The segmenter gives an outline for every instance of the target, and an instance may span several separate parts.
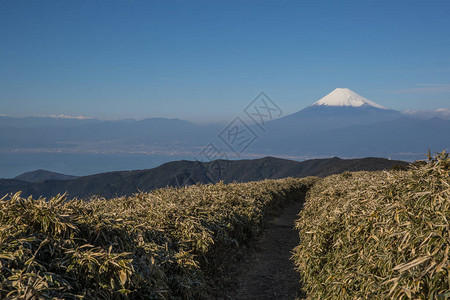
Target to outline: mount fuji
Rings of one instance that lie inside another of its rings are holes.
[[[280,153],[292,155],[299,155],[315,157],[337,155],[348,157],[377,156],[392,157],[400,159],[422,159],[428,150],[439,152],[450,147],[450,121],[439,119],[420,120],[406,116],[399,111],[387,108],[358,94],[347,88],[337,88],[309,106],[297,112],[275,120],[268,124],[266,133],[255,143],[253,150],[274,155]]]
[[[401,116],[401,112],[387,108],[368,99],[358,94],[347,88],[337,88],[319,100],[307,107],[295,113],[273,121],[270,126],[275,130],[279,132],[284,128],[291,128],[297,131],[314,132],[319,132],[324,130],[340,128],[355,125],[366,125],[395,119]]]

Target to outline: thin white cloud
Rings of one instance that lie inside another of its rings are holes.
[[[436,110],[438,111],[436,112],[444,113],[442,114],[450,115],[450,108],[440,108]]]
[[[440,109],[432,110],[409,110],[403,111],[403,114],[412,116],[426,119],[430,118],[437,117],[445,119],[450,119],[450,108],[438,108]]]
[[[60,119],[76,119],[80,120],[89,119],[94,119],[90,117],[86,117],[82,115],[78,116],[72,116],[60,114],[61,115],[48,115],[38,116],[40,117],[44,117]]]
[[[399,94],[422,94],[443,93],[450,93],[450,84],[430,83],[419,83],[421,84],[416,84],[415,87],[402,89],[393,90],[392,93]]]

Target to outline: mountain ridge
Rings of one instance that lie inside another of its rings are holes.
[[[32,171],[23,173],[13,178],[14,179],[22,181],[35,183],[43,181],[52,180],[69,180],[73,179],[78,178],[78,176],[68,175],[50,171],[41,169],[40,169]]]
[[[96,195],[108,198],[116,196],[130,195],[139,191],[148,191],[169,186],[175,186],[190,185],[198,183],[214,183],[220,181],[227,183],[257,181],[265,179],[276,179],[288,177],[300,177],[315,176],[324,177],[332,174],[341,173],[345,171],[376,170],[388,169],[396,165],[407,166],[408,162],[396,161],[380,158],[343,159],[337,157],[322,159],[314,159],[301,162],[273,157],[266,157],[261,159],[247,160],[217,160],[209,162],[204,162],[183,160],[166,163],[151,169],[102,173],[85,176],[69,180],[49,180],[37,183],[32,183],[11,179],[0,179],[0,195],[22,191],[22,196],[49,197],[67,192],[69,198],[88,198]]]

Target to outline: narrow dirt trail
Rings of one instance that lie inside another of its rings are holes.
[[[280,215],[271,221],[262,238],[258,243],[257,249],[244,263],[244,270],[238,280],[239,285],[236,291],[231,295],[231,299],[243,300],[246,299],[295,299],[299,296],[300,288],[299,282],[300,278],[298,274],[294,269],[294,264],[290,259],[294,247],[298,245],[299,239],[297,232],[294,229],[294,223],[303,204],[296,202],[286,207]]]

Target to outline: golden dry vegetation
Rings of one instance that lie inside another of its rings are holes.
[[[310,191],[303,209],[296,225],[300,235],[300,242],[295,251],[294,259],[303,279],[304,288],[311,299],[450,299],[449,251],[450,247],[450,158],[445,152],[433,157],[429,157],[429,162],[406,171],[398,170],[394,171],[346,173],[328,177],[315,185]]]
[[[312,178],[300,179],[285,179],[236,184],[198,185],[180,189],[170,188],[113,199],[68,200],[61,196],[46,200],[42,199],[23,198],[17,194],[0,199],[0,299],[7,299],[174,299],[189,299],[205,297],[211,288],[208,283],[220,274],[223,267],[239,249],[260,232],[267,218],[288,201],[300,201],[299,195],[305,193],[316,180]]]
[[[316,178],[269,180],[246,183],[199,185],[182,188],[169,188],[113,199],[93,198],[88,201],[68,200],[63,196],[46,199],[23,198],[18,194],[0,199],[0,299],[196,299],[211,297],[222,277],[229,276],[227,266],[260,233],[268,219],[289,201],[302,201],[304,194],[308,192],[307,200],[296,225],[300,235],[300,242],[293,257],[302,277],[304,288],[311,299],[447,299],[450,295],[448,258],[450,247],[450,159],[447,153],[442,153],[408,170],[396,169],[391,171],[343,173],[320,180]]]

